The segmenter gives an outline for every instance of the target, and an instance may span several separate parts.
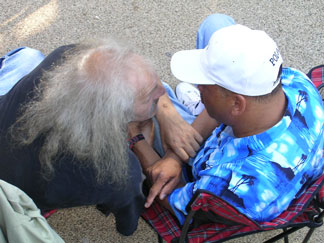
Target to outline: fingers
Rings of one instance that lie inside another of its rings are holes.
[[[190,145],[194,152],[198,151],[200,148],[200,142],[199,144],[196,140],[192,140],[194,141],[191,141]]]
[[[159,194],[162,188],[165,184],[166,182],[162,180],[157,180],[153,185],[150,190],[149,194],[146,200],[146,202],[144,206],[146,207],[144,208],[149,208],[158,194]]]
[[[190,155],[186,152],[186,150],[181,147],[177,147],[173,148],[173,150],[181,160],[185,161],[188,160]]]
[[[187,161],[189,158],[190,157],[194,157],[196,154],[196,150],[197,152],[200,148],[200,144],[203,142],[203,138],[202,137],[196,130],[192,129],[193,133],[187,135],[186,138],[187,139],[181,139],[181,143],[179,140],[177,143],[171,144],[170,145],[172,149],[183,161]]]
[[[145,207],[150,207],[154,200],[158,195],[163,199],[176,187],[178,182],[180,181],[182,169],[182,162],[176,159],[171,155],[166,155],[166,158],[162,159],[157,162],[152,166],[147,169],[146,174],[149,175],[151,183],[153,183],[148,196],[146,200]]]
[[[200,148],[200,144],[195,140],[190,141],[190,144],[187,145],[186,149],[185,149],[190,156],[190,157],[194,157],[196,154],[196,150],[197,152]]]
[[[183,146],[181,147],[174,147],[173,150],[183,161],[187,161],[189,158],[190,157],[194,157],[196,154],[196,150],[197,152],[200,148],[200,144],[195,140],[194,140],[189,143],[181,145]]]
[[[202,144],[203,140],[203,138],[200,134],[200,132],[199,134],[196,130],[194,133],[194,136],[195,140],[199,143],[197,144]]]
[[[159,199],[160,198],[162,200],[174,190],[178,184],[180,180],[179,178],[175,178],[171,180],[166,184],[165,184],[160,193]]]
[[[185,149],[189,157],[193,157],[197,154],[196,153],[193,147],[192,147],[189,143]]]
[[[146,202],[144,206],[147,208],[151,206],[155,198],[159,195],[160,200],[162,200],[174,190],[178,184],[180,180],[179,178],[174,178],[168,182],[167,183],[161,180],[160,180],[153,184],[153,185],[150,190],[149,194],[146,200]]]

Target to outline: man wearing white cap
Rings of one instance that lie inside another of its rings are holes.
[[[189,164],[192,166],[192,179],[181,182],[162,203],[172,211],[183,224],[186,213],[186,207],[196,189],[205,189],[219,196],[236,207],[240,212],[257,221],[268,221],[273,219],[288,207],[291,201],[302,193],[305,187],[323,173],[323,140],[324,112],[321,98],[311,81],[302,72],[289,68],[282,68],[283,61],[278,47],[274,41],[264,32],[233,23],[221,29],[216,29],[217,21],[230,17],[222,15],[211,15],[201,24],[197,39],[197,47],[201,41],[208,45],[203,49],[181,51],[174,54],[171,61],[171,70],[175,77],[184,82],[198,85],[202,101],[205,106],[209,116],[220,122],[219,126],[215,129]],[[144,163],[154,157],[143,141],[135,146],[135,151]],[[155,174],[151,175],[153,186],[159,183]],[[152,191],[148,198],[147,207],[152,201]]]

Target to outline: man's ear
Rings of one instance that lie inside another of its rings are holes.
[[[246,98],[242,95],[238,94],[233,94],[233,98],[232,96],[233,101],[232,110],[231,112],[233,116],[239,116],[245,112],[246,108],[247,102]]]

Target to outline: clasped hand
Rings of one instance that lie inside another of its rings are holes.
[[[203,141],[203,137],[189,124],[178,114],[174,114],[172,118],[168,119],[164,119],[163,122],[160,122],[161,132],[161,137],[164,149],[166,150],[170,148],[176,153],[181,160],[186,161],[191,157],[193,157],[196,155],[196,151],[200,149],[200,145]]]
[[[146,208],[150,207],[156,197],[159,195],[159,199],[162,200],[167,196],[177,187],[178,187],[181,180],[182,168],[182,162],[174,158],[167,153],[164,158],[156,162],[151,166],[147,170],[149,176],[152,183],[153,184],[151,188],[145,204]]]

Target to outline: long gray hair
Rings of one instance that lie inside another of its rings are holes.
[[[107,40],[93,41],[78,45],[76,49],[67,58],[63,63],[44,75],[41,81],[34,99],[23,107],[23,112],[12,129],[14,137],[23,145],[28,145],[43,134],[45,138],[39,156],[45,178],[50,179],[54,172],[54,164],[61,155],[70,154],[78,161],[87,165],[91,164],[95,170],[98,182],[102,182],[109,178],[110,183],[125,184],[128,172],[127,129],[127,123],[133,119],[133,101],[136,94],[135,88],[126,81],[129,70],[136,69],[138,56],[129,48],[114,40]]]

